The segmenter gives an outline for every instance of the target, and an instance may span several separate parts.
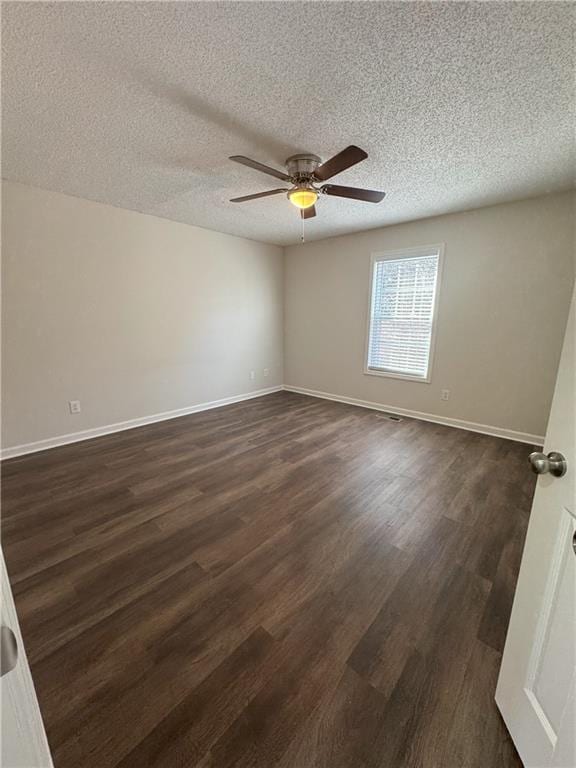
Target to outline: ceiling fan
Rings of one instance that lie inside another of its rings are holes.
[[[284,193],[293,205],[300,209],[302,220],[316,216],[315,204],[320,194],[345,198],[374,203],[380,202],[385,196],[384,192],[359,188],[326,184],[318,187],[318,182],[324,182],[368,157],[365,151],[352,144],[322,164],[318,156],[310,154],[298,154],[290,157],[285,161],[286,173],[244,156],[231,156],[229,159],[292,184],[291,188],[279,188],[231,199],[230,202],[238,203]]]

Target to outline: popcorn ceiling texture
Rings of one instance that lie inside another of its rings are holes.
[[[278,187],[278,181],[226,160],[230,154],[244,154],[280,168],[288,155],[306,150],[327,158],[351,142],[367,149],[370,159],[335,178],[334,183],[385,189],[388,196],[380,206],[321,197],[316,219],[305,223],[309,240],[571,188],[574,182],[575,148],[574,35],[576,6],[564,2],[394,3],[378,2],[20,3],[3,3],[3,175],[8,179],[212,229],[277,244],[297,243],[302,228],[296,211],[282,195],[235,206],[228,198]]]

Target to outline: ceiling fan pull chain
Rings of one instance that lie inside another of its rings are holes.
[[[305,242],[304,233],[304,224],[305,220],[303,216],[301,219],[302,228],[301,241],[303,243]]]

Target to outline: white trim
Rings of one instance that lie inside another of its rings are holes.
[[[453,427],[535,445],[543,445],[544,440],[542,436],[486,425],[396,407],[299,387],[285,385],[259,390],[245,394],[199,404],[176,410],[161,413],[82,431],[59,436],[3,449],[0,453],[0,459],[4,460],[102,436],[142,426],[240,402],[274,393],[282,390],[396,414]]]
[[[393,372],[385,369],[380,369],[365,367],[362,374],[389,378],[393,378],[422,383],[430,383],[431,379],[430,374],[426,378],[418,376]],[[430,366],[428,370],[430,371]]]
[[[445,248],[445,242],[434,244],[380,252],[371,252],[369,283],[364,364],[363,374],[409,380],[421,383],[431,383],[436,344],[436,332],[438,321],[439,298],[441,287]],[[438,257],[438,263],[434,295],[434,301],[432,317],[432,329],[429,352],[427,374],[425,378],[391,371],[371,369],[368,364],[368,360],[371,324],[374,284],[374,266],[377,261],[396,260],[435,255],[436,253]]]
[[[0,460],[12,458],[94,438],[101,436],[187,415],[240,402],[281,391],[284,388],[281,385],[259,390],[214,401],[206,402],[184,408],[129,420],[113,424],[59,436],[3,449],[0,453]]]
[[[523,432],[451,418],[397,407],[379,403],[367,401],[299,387],[284,385],[283,389],[287,391],[371,409],[399,415],[488,435],[512,440],[542,447],[544,443],[544,437]]]

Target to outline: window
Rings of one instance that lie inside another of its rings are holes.
[[[372,260],[372,275],[366,373],[372,373],[429,382],[429,375],[433,342],[435,311],[442,247],[434,246],[429,248],[373,255]]]

